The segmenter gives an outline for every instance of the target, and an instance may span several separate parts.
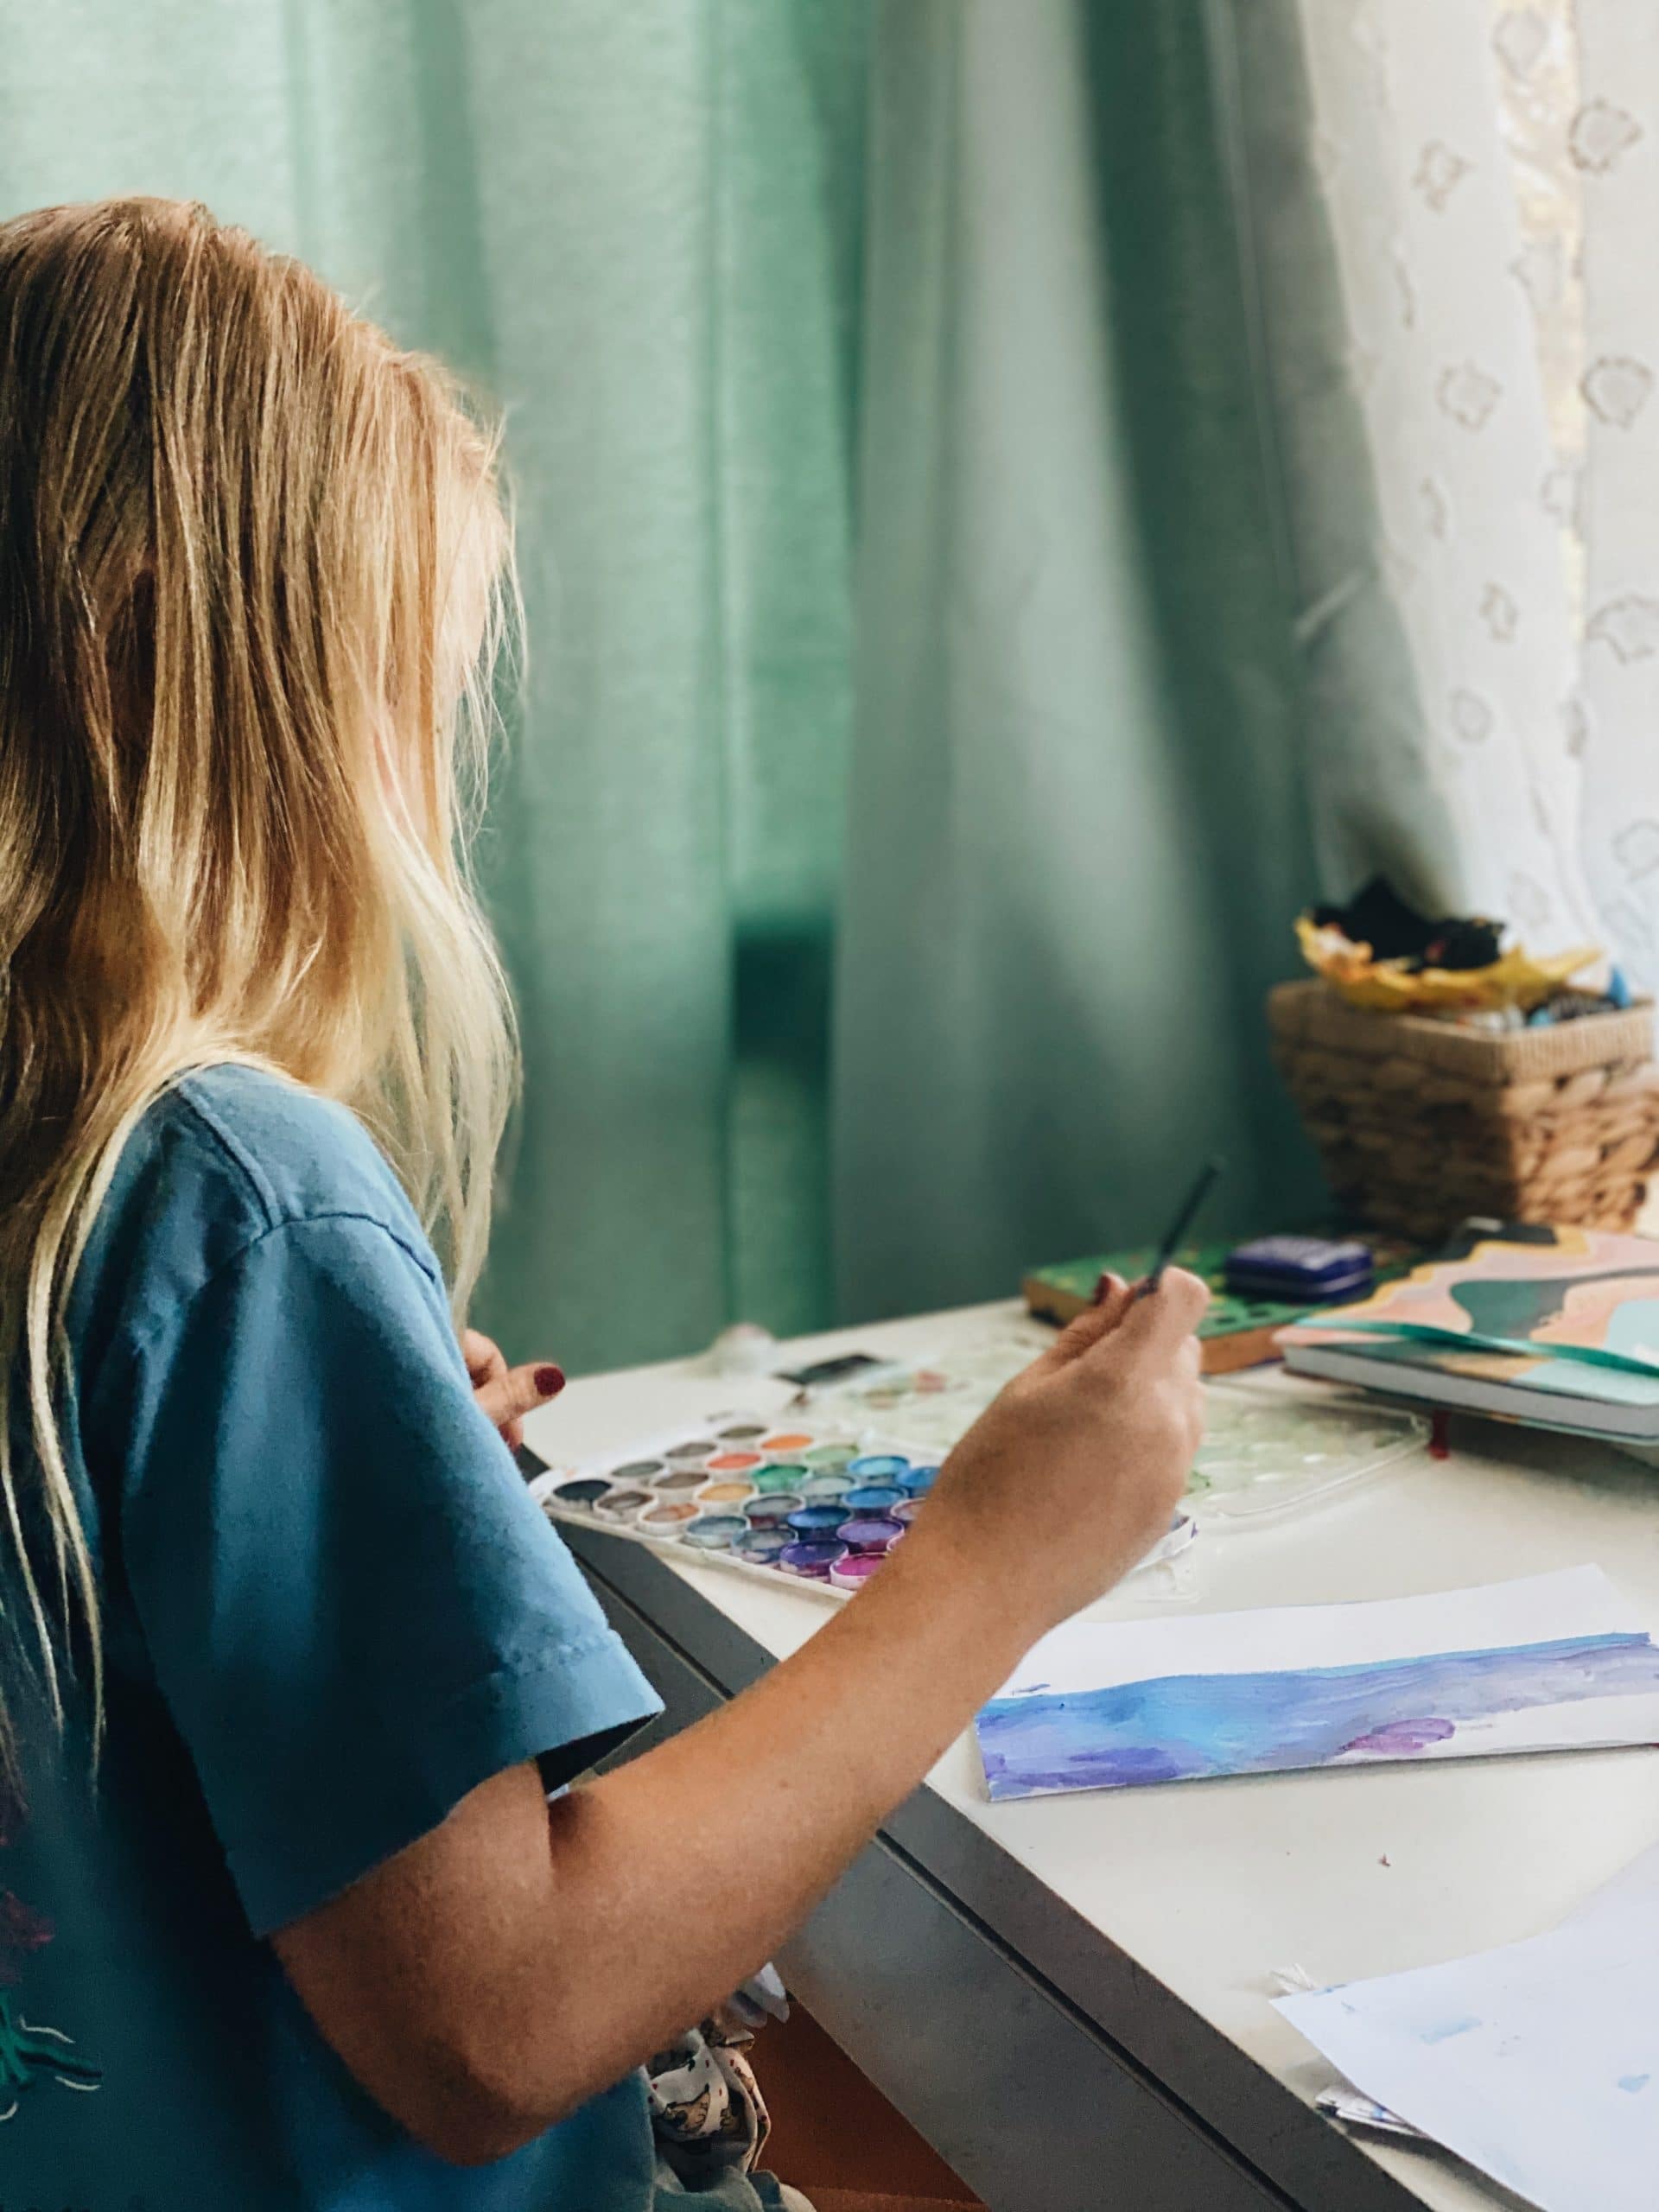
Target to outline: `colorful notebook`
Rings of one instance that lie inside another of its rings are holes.
[[[1465,1409],[1627,1445],[1659,1446],[1659,1243],[1646,1238],[1585,1229],[1514,1225],[1468,1231],[1440,1257],[1384,1286],[1363,1303],[1301,1321],[1282,1332],[1280,1340],[1288,1370],[1445,1408]]]

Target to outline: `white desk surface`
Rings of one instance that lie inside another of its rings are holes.
[[[964,1737],[932,1770],[930,1785],[1110,1940],[1273,2074],[1309,2099],[1332,2078],[1323,2062],[1269,2006],[1269,1972],[1297,1964],[1323,1985],[1425,1964],[1542,1931],[1659,1837],[1659,1751],[1556,1754],[1244,1778],[988,1805],[970,1741]],[[1570,1441],[1468,1422],[1455,1427],[1451,1459],[1408,1458],[1347,1498],[1251,1532],[1205,1531],[1177,1572],[1156,1571],[1157,1595],[1131,1583],[1090,1613],[1108,1618],[1414,1594],[1593,1561],[1610,1572],[1659,1632],[1659,1471]],[[579,1382],[527,1424],[532,1448],[556,1463],[597,1453],[690,1415],[734,1404],[781,1409],[788,1386],[710,1377],[689,1363],[620,1372]],[[677,1559],[675,1569],[763,1647],[782,1657],[827,1618],[823,1600]],[[1365,2148],[1437,2212],[1466,2212],[1510,2201],[1442,2155],[1365,2137]],[[791,1344],[787,1365],[834,1349],[921,1350],[1019,1313],[1012,1304],[849,1330]],[[1266,1369],[1256,1387],[1291,1390],[1301,1387]]]

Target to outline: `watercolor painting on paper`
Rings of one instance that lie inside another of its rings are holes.
[[[976,1732],[992,1800],[1370,1763],[1659,1743],[1659,1649],[1601,1571],[1590,1567],[1484,1588],[1354,1604],[1110,1624],[1073,1622],[1044,1640],[978,1718]]]

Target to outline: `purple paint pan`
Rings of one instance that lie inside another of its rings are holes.
[[[911,1523],[921,1511],[924,1501],[918,1498],[908,1499],[892,1509],[890,1517],[905,1525]]]
[[[859,1589],[884,1563],[885,1553],[852,1554],[829,1569],[829,1580],[835,1587],[851,1590]]]
[[[906,1493],[895,1484],[868,1484],[846,1491],[843,1502],[851,1514],[882,1513],[903,1501]]]
[[[785,1572],[803,1579],[826,1580],[834,1567],[840,1565],[848,1556],[846,1545],[834,1541],[807,1541],[790,1544],[779,1554],[777,1564]]]
[[[841,1523],[836,1532],[842,1541],[855,1553],[884,1553],[905,1534],[904,1524],[890,1517],[876,1516],[849,1518]]]

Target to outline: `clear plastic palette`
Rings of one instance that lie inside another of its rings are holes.
[[[1053,1332],[1037,1324],[1026,1332],[1008,1326],[962,1340],[940,1355],[915,1357],[868,1369],[845,1382],[821,1388],[812,1394],[812,1402],[851,1422],[868,1421],[908,1443],[943,1455],[956,1444],[1002,1388],[1053,1342]]]
[[[1430,1423],[1416,1414],[1360,1401],[1313,1401],[1218,1382],[1207,1385],[1207,1432],[1188,1483],[1187,1503],[1201,1524],[1246,1526],[1293,1513],[1348,1491],[1395,1461],[1421,1451],[1430,1436]]]
[[[1186,1504],[1202,1525],[1249,1526],[1321,1503],[1422,1448],[1429,1435],[1429,1422],[1417,1414],[1353,1398],[1309,1399],[1218,1379],[1206,1383],[1207,1434],[1190,1480]],[[1006,1327],[952,1345],[949,1351],[865,1370],[855,1378],[814,1394],[814,1402],[874,1420],[906,1445],[943,1459],[1006,1383],[1054,1340],[1046,1329],[1039,1336]]]

